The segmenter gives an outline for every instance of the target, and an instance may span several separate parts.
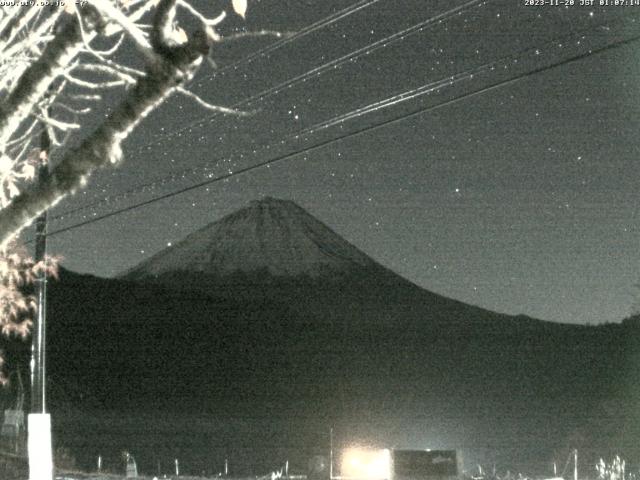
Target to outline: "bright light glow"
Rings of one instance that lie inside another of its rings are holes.
[[[371,480],[386,480],[390,479],[391,467],[391,460],[390,451],[386,449],[382,450],[357,448],[345,450],[342,458],[341,469],[341,477]]]

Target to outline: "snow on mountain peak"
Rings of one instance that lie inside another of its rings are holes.
[[[291,276],[304,275],[316,277],[325,272],[342,272],[359,267],[370,267],[378,264],[292,201],[266,197],[260,200],[251,201],[247,206],[216,221],[189,235],[181,241],[146,260],[125,275],[130,278],[140,278],[184,271],[192,273],[196,272],[220,276],[241,272],[246,273],[265,271],[274,276]]]

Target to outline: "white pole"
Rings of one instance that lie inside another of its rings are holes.
[[[224,470],[225,476],[228,476],[228,459],[225,459],[225,463]]]
[[[574,480],[578,480],[578,451],[576,448],[574,451]]]
[[[557,465],[555,461],[553,463],[553,469],[554,477],[557,477]]]
[[[175,460],[175,472],[176,476],[179,476],[179,463],[177,457]]]
[[[28,448],[29,470],[29,480],[52,480],[53,476],[53,467],[51,437],[51,419],[49,414],[41,413],[32,413],[28,415]]]
[[[331,428],[330,431],[330,480],[334,480],[333,471],[333,428]]]
[[[102,468],[102,459],[101,455],[99,455],[97,461],[97,471],[100,472],[101,472]]]
[[[30,480],[51,480],[53,476],[51,425],[50,415],[46,413],[46,388],[45,384],[46,374],[45,355],[46,333],[46,298],[47,276],[46,272],[41,272],[36,280],[37,311],[32,332],[31,357],[31,407],[28,419],[28,442],[29,472]],[[46,253],[47,214],[46,209],[36,220],[35,261],[44,261]],[[38,176],[41,181],[46,180],[49,175],[48,154],[52,142],[46,128],[40,138],[40,156],[41,162],[38,168]]]

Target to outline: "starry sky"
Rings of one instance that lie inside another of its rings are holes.
[[[51,213],[49,251],[63,256],[67,269],[113,277],[186,235],[264,195],[292,199],[379,262],[428,290],[496,311],[570,323],[597,323],[622,320],[640,301],[640,226],[636,208],[640,109],[640,42],[632,41],[640,32],[640,6],[555,5],[531,6],[524,0],[455,1],[451,0],[250,0],[246,22],[230,13],[222,31],[228,36],[245,31],[274,30],[295,35],[284,41],[268,36],[230,40],[215,46],[212,55],[218,69],[202,68],[190,88],[208,102],[235,107],[251,114],[238,117],[211,113],[187,97],[176,96],[148,117],[124,146],[126,161],[116,169],[94,174],[87,189],[62,202]],[[78,227],[73,225],[281,156],[278,162]],[[212,14],[226,2],[195,1],[195,5]],[[335,15],[359,3],[362,8],[340,19]],[[318,28],[302,35],[311,24],[324,21]],[[104,118],[96,114],[86,125]],[[103,114],[114,99],[106,99]]]

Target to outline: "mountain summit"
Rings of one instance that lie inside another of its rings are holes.
[[[148,459],[193,451],[201,458],[226,458],[230,451],[244,452],[250,444],[258,456],[272,462],[275,438],[295,438],[295,442],[279,451],[297,465],[307,465],[308,454],[326,442],[327,425],[343,425],[344,442],[427,446],[464,445],[464,459],[477,463],[496,461],[505,468],[515,463],[548,465],[548,458],[560,458],[559,445],[575,447],[578,436],[583,459],[595,458],[612,445],[639,445],[637,369],[631,360],[640,350],[638,330],[629,324],[594,327],[558,324],[490,312],[425,290],[376,263],[294,203],[266,197],[200,230],[134,268],[124,279],[102,279],[66,271],[48,286],[51,321],[47,333],[48,368],[54,408],[75,404],[84,413],[88,404],[131,413],[137,424],[115,433],[111,416],[101,431],[92,415],[73,415],[55,434],[76,447],[80,422],[92,422],[82,428],[90,438],[82,440],[87,466],[104,447],[105,434],[112,435],[114,445],[130,445]],[[540,435],[521,432],[551,432],[558,441],[541,448]],[[23,371],[28,375],[29,346],[21,342]],[[144,415],[161,411],[162,421],[155,425]],[[206,430],[194,430],[194,421],[212,420]],[[606,403],[615,398],[615,412],[627,412],[611,417]],[[495,447],[495,452],[486,450],[487,437]],[[149,437],[162,440],[150,446]]]
[[[377,266],[376,262],[334,232],[295,203],[291,201],[266,197],[260,200],[251,201],[249,205],[214,222],[191,234],[178,243],[154,255],[125,274],[125,278],[133,280],[183,272],[198,273],[220,277],[238,273],[249,274],[260,272],[276,277],[293,277],[301,275],[316,278],[323,274],[343,273],[357,269]]]

